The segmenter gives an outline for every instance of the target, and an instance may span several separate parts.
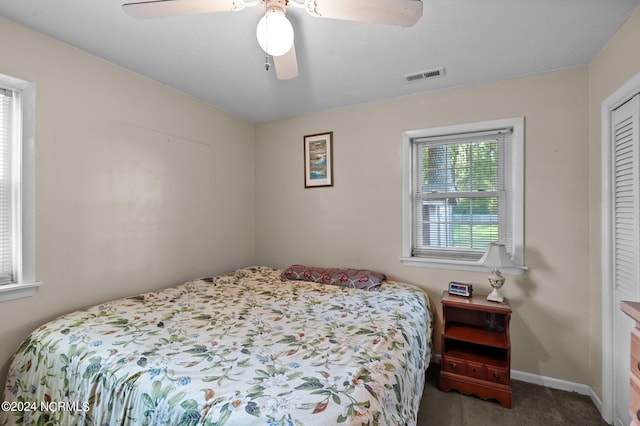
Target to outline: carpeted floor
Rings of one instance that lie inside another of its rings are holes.
[[[464,396],[454,391],[446,393],[439,391],[437,387],[439,364],[431,364],[427,372],[427,382],[419,411],[418,426],[553,426],[557,425],[596,426],[607,426],[589,397],[572,392],[568,392],[512,380],[513,406],[510,410],[493,401],[485,401],[473,396]]]

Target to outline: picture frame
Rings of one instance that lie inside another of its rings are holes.
[[[304,178],[305,188],[324,187],[329,187],[333,186],[333,131],[304,136]]]

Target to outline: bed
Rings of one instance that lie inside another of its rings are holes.
[[[356,425],[415,425],[431,350],[431,314],[428,300],[420,289],[412,285],[387,280],[364,289],[316,278],[261,266],[238,269],[226,275],[199,279],[166,289],[108,302],[60,317],[36,329],[17,350],[10,365],[0,416],[0,424],[111,425]]]

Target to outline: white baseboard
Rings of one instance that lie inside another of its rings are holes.
[[[593,393],[591,389],[588,385],[580,384],[559,379],[539,375],[515,370],[511,370],[511,378],[517,380],[556,389],[575,392],[580,394],[589,396]]]
[[[590,386],[564,380],[515,370],[511,370],[511,378],[517,380],[538,385],[561,390],[573,392],[583,395],[588,395],[602,416],[603,410],[602,402],[600,399]],[[435,363],[441,363],[441,354],[433,354],[431,360]]]

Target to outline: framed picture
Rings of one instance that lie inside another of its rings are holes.
[[[318,134],[304,136],[304,160],[305,188],[333,186],[333,165],[332,146],[333,132],[327,132]]]

